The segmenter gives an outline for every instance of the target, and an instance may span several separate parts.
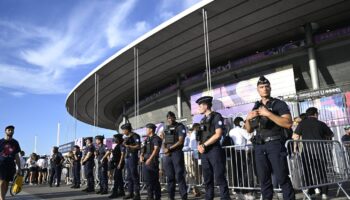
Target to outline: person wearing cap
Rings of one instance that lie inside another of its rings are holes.
[[[21,173],[21,166],[20,162],[19,153],[21,150],[20,146],[18,142],[18,141],[13,138],[14,132],[15,127],[11,125],[12,126],[7,126],[5,129],[5,137],[0,140],[0,200],[4,200],[8,189],[9,182],[13,180],[14,176],[16,173],[20,175]],[[16,170],[16,165],[17,167],[17,173]]]
[[[231,199],[229,194],[228,185],[225,174],[226,168],[225,170],[226,165],[225,154],[224,150],[221,148],[220,139],[222,138],[224,127],[223,118],[220,113],[215,112],[211,110],[212,106],[212,96],[204,96],[195,101],[199,106],[199,113],[204,115],[200,123],[200,128],[196,136],[199,143],[198,150],[201,155],[201,161],[204,181],[205,191],[205,200],[212,200],[214,197],[214,176],[215,178],[215,183],[219,186],[221,199],[224,200]]]
[[[156,125],[150,123],[146,125],[146,133],[147,137],[144,142],[143,149],[140,156],[140,161],[143,165],[142,169],[147,189],[147,196],[148,194],[147,200],[161,200],[161,189],[159,179],[159,154],[162,143],[162,139],[155,134]]]
[[[140,198],[140,180],[138,170],[138,153],[140,149],[141,145],[141,143],[140,136],[132,131],[132,127],[130,123],[126,123],[121,126],[122,131],[125,136],[125,138],[123,144],[125,146],[126,150],[126,154],[125,161],[127,173],[128,189],[128,195],[124,196],[124,199],[130,199],[139,200]]]
[[[187,199],[187,187],[185,177],[185,171],[184,154],[182,150],[184,143],[184,139],[186,136],[186,127],[181,123],[176,122],[176,117],[173,112],[169,111],[166,116],[167,120],[167,125],[164,131],[164,139],[163,143],[164,155],[164,161],[163,161],[165,173],[167,177],[168,196],[170,200],[172,200],[175,198],[175,194],[176,182],[177,182],[179,186],[179,190],[181,197],[183,200]]]
[[[98,136],[95,136],[95,139],[97,147],[96,151],[97,153],[97,160],[99,164],[98,167],[98,174],[100,190],[95,193],[97,194],[102,194],[100,195],[107,194],[108,194],[108,174],[107,176],[108,168],[108,156],[106,152],[106,146],[103,144],[104,136],[100,135],[96,135]]]
[[[344,127],[345,133],[342,137],[341,140],[342,142],[347,144],[348,147],[350,143],[350,125],[348,125]]]
[[[59,153],[59,148],[56,146],[54,146],[52,150],[52,155],[50,160],[51,166],[51,172],[49,181],[49,185],[51,188],[54,181],[55,178],[56,180],[56,187],[59,187],[61,182],[62,165],[65,159],[64,158],[60,151]]]
[[[288,167],[286,158],[287,152],[284,144],[286,140],[284,132],[284,129],[290,129],[292,126],[292,120],[289,108],[285,102],[271,97],[271,88],[269,80],[262,75],[257,82],[257,90],[262,100],[256,102],[251,112],[249,112],[246,118],[245,127],[249,134],[256,130],[256,135],[252,139],[252,143],[254,144],[257,173],[260,181],[261,187],[262,199],[271,200],[273,197],[273,187],[271,177],[271,173],[273,172],[282,190],[284,200],[295,200],[295,193],[288,175]]]
[[[108,154],[112,154],[113,155],[111,161],[111,168],[114,169],[114,182],[113,191],[109,198],[114,198],[121,197],[125,196],[124,188],[123,173],[125,162],[124,157],[125,159],[125,148],[123,144],[123,135],[121,134],[116,134],[112,137],[114,137],[114,141],[116,145],[112,151],[111,153],[109,150]]]
[[[76,189],[80,188],[80,180],[81,166],[82,152],[80,151],[80,147],[77,145],[76,144],[73,148],[73,186],[70,188],[74,188]]]
[[[95,191],[94,188],[95,185],[94,180],[94,156],[95,148],[93,144],[93,138],[91,137],[87,137],[86,139],[85,137],[86,146],[84,151],[84,155],[81,162],[82,162],[82,165],[84,165],[84,170],[85,176],[87,180],[87,188],[81,191],[89,192],[93,192]]]

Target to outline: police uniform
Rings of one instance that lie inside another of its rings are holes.
[[[101,141],[101,144],[97,147],[96,152],[97,150],[97,160],[99,164],[98,167],[98,174],[100,190],[96,193],[107,194],[108,192],[108,174],[107,176],[108,168],[108,163],[107,159],[102,160],[106,153],[106,146],[103,144],[104,136],[96,136],[95,139],[97,139]]]
[[[143,146],[144,162],[142,170],[143,168],[143,173],[146,184],[147,190],[148,200],[160,200],[161,198],[161,189],[159,179],[159,151],[158,153],[152,160],[150,165],[145,165],[147,160],[151,155],[153,151],[155,146],[159,147],[160,150],[162,143],[162,142],[161,138],[154,133],[151,137],[147,137],[144,142]],[[155,129],[155,125],[153,124],[147,124],[146,127],[148,128]]]
[[[81,165],[82,152],[80,150],[76,152],[75,151],[75,155],[77,159],[78,160],[74,160],[73,163],[73,184],[72,188],[79,188],[81,183],[80,182]],[[77,146],[74,146],[75,148],[80,149],[80,147],[76,145]]]
[[[111,168],[114,169],[114,183],[113,192],[111,196],[108,198],[114,198],[122,196],[124,196],[124,184],[123,175],[124,163],[126,162],[122,162],[120,168],[118,168],[119,162],[120,164],[120,159],[122,159],[122,154],[125,154],[125,148],[123,144],[122,145],[123,139],[123,138],[122,134],[115,134],[114,137],[115,140],[118,140],[117,144],[114,148],[112,152],[113,158],[112,156],[111,164]]]
[[[87,189],[84,191],[90,192],[94,191],[94,160],[95,154],[94,156],[95,148],[94,146],[91,142],[91,145],[87,145],[84,152],[85,157],[90,151],[91,155],[88,160],[83,163],[84,167],[85,176],[87,180]],[[89,138],[85,138],[88,139],[90,139],[92,143],[92,137]]]
[[[57,148],[57,153],[54,153],[50,161],[51,165],[51,173],[49,182],[49,186],[52,187],[52,184],[54,180],[55,177],[57,181],[57,185],[55,186],[59,187],[60,185],[61,180],[62,166],[62,160],[64,159],[61,153],[59,152],[58,151],[58,147],[53,147],[56,148]]]
[[[185,171],[184,154],[182,150],[183,144],[175,149],[172,149],[169,154],[164,156],[164,163],[163,161],[165,173],[167,177],[167,182],[169,199],[173,200],[175,196],[175,192],[176,182],[177,182],[179,186],[179,191],[182,199],[187,199],[187,187],[185,177]],[[186,127],[181,123],[174,122],[174,124],[167,126],[164,132],[164,146],[168,149],[179,140],[179,136],[180,137],[186,138]],[[168,115],[170,114],[174,117],[176,116],[172,112],[169,112]]]
[[[220,140],[215,142],[215,143],[205,147],[205,152],[201,155],[201,159],[205,190],[206,190],[205,199],[208,200],[212,200],[214,197],[214,178],[217,185],[219,186],[221,199],[226,200],[230,198],[226,177],[225,160],[225,154],[220,144]],[[199,133],[197,133],[197,139],[201,145],[211,137],[215,134],[215,129],[224,129],[224,125],[222,115],[216,112],[211,112],[208,116],[204,116],[200,123],[201,124]],[[196,102],[197,104],[206,103],[212,103],[212,97],[205,96],[200,98]]]
[[[140,183],[138,169],[138,154],[139,150],[137,149],[126,148],[126,154],[125,161],[127,174],[128,190],[129,194],[128,195],[124,197],[124,199],[128,199],[129,198],[134,197],[134,199],[139,199],[140,197]],[[138,134],[131,132],[129,136],[125,139],[124,144],[133,146],[136,145],[140,145],[140,137]],[[127,123],[128,124],[124,124],[121,128],[131,130],[131,124]]]
[[[252,128],[256,128],[256,135],[252,141],[254,145],[255,153],[255,158],[257,165],[256,167],[258,176],[261,184],[261,188],[262,198],[265,200],[271,200],[273,197],[273,187],[271,177],[272,171],[282,189],[284,200],[295,200],[295,193],[288,175],[288,167],[286,158],[287,152],[284,145],[285,141],[283,128],[279,126],[272,121],[265,117],[260,116],[254,120],[258,120],[255,124],[251,122]],[[277,99],[270,98],[266,105],[263,105],[261,101],[257,102],[252,110],[255,110],[262,106],[264,106],[277,116],[280,116],[291,113],[286,103]],[[270,84],[268,80],[264,77],[260,77],[258,84]]]

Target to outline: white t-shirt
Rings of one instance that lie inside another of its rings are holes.
[[[46,159],[42,158],[40,158],[37,162],[38,167],[42,168],[43,169],[48,168],[48,163]]]
[[[32,158],[28,158],[27,162],[28,166],[28,168],[33,167],[37,167],[37,165],[36,161],[31,159]]]
[[[235,145],[243,145],[241,146],[248,144],[251,137],[251,135],[244,129],[240,127],[236,127],[232,129],[231,129],[229,133],[229,135],[232,139],[233,140]]]
[[[196,133],[194,130],[190,135],[190,136],[187,135],[184,142],[184,146],[183,151],[196,150],[197,150],[198,142],[196,139]]]
[[[24,158],[21,156],[19,156],[20,160],[20,165],[21,169],[24,169],[25,167],[26,162]]]

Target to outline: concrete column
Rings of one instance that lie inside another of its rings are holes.
[[[181,88],[181,79],[179,74],[177,77],[177,106],[178,110],[177,108],[178,113],[177,114],[177,118],[180,119],[183,117],[182,114],[182,103]]]
[[[313,40],[313,30],[312,25],[313,24],[309,23],[305,25],[305,31],[306,43],[308,48],[308,52],[309,62],[310,72],[312,84],[312,86],[314,90],[319,89],[319,81],[318,72],[316,55]]]

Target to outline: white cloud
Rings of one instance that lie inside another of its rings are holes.
[[[119,6],[112,12],[116,14],[111,18],[111,19],[108,24],[106,31],[107,40],[110,47],[120,46],[128,44],[132,39],[134,39],[144,33],[150,29],[150,25],[147,22],[143,21],[139,21],[134,24],[130,26],[126,19],[132,11],[136,4],[136,0],[128,0],[123,3]]]
[[[106,56],[111,49],[115,49],[127,44],[140,35],[149,30],[150,25],[144,21],[138,21],[131,23],[127,19],[135,6],[138,0],[127,0],[120,3],[115,3],[115,1],[96,2],[92,2],[78,6],[74,9],[68,17],[60,19],[59,23],[53,23],[48,26],[42,26],[14,21],[11,22],[0,20],[0,51],[4,51],[11,52],[0,56],[0,87],[13,89],[19,92],[25,92],[39,94],[48,94],[67,93],[75,83],[71,83],[65,78],[68,73],[85,65],[96,63],[97,61]],[[17,59],[16,62],[8,62],[10,57]],[[12,94],[20,96],[18,92]]]
[[[160,0],[159,9],[158,7],[160,20],[164,21],[169,19],[177,14],[182,11],[201,1],[202,0]]]

